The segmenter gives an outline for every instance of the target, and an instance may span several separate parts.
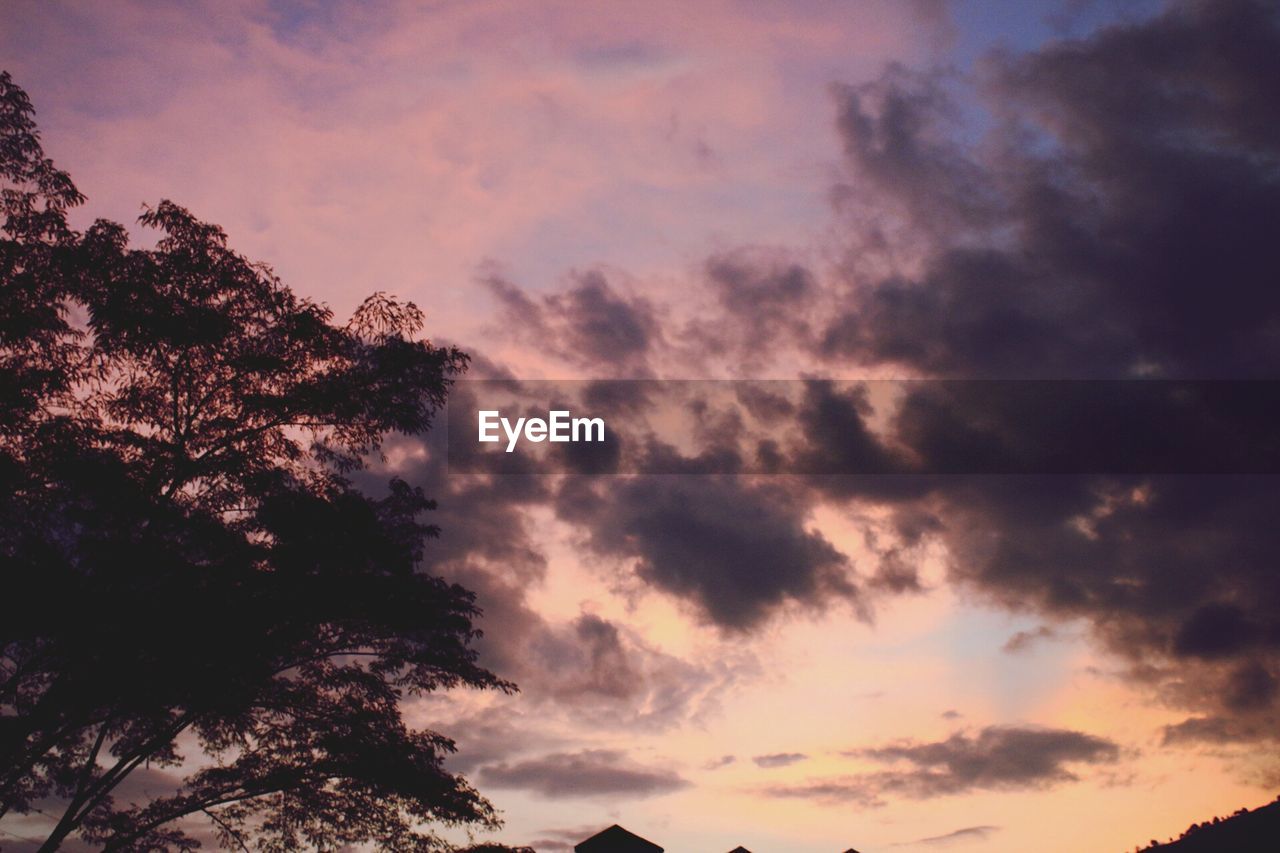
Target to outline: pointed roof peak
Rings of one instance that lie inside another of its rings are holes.
[[[575,853],[663,853],[663,848],[629,831],[617,824],[614,824],[574,846]]]

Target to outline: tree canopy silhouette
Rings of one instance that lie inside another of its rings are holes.
[[[376,498],[357,491],[347,477],[389,432],[425,431],[467,356],[416,338],[423,319],[417,308],[377,293],[340,326],[326,307],[296,296],[269,270],[229,250],[224,232],[165,200],[139,220],[160,237],[154,249],[131,248],[125,228],[103,220],[78,233],[66,216],[84,197],[42,152],[30,102],[7,74],[0,75],[0,207],[0,680],[0,818],[22,816],[23,835],[42,825],[44,851],[75,837],[108,850],[189,849],[204,826],[224,846],[287,850],[373,841],[388,850],[445,850],[440,825],[494,826],[495,811],[469,784],[442,766],[452,741],[405,724],[401,698],[444,688],[514,689],[476,663],[473,596],[415,568],[425,539],[437,532],[420,519],[433,503],[401,480]]]

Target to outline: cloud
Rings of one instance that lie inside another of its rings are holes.
[[[552,478],[528,474],[498,477],[445,474],[443,430],[415,439],[396,438],[386,445],[387,461],[360,473],[361,486],[376,492],[392,474],[422,488],[437,501],[428,520],[440,528],[439,536],[426,543],[421,566],[472,591],[482,614],[477,624],[484,634],[475,643],[482,664],[521,687],[521,699],[545,713],[591,727],[655,731],[678,725],[714,710],[723,690],[755,666],[749,652],[719,653],[706,659],[688,659],[660,650],[627,625],[593,613],[550,619],[529,602],[529,589],[546,577],[550,564],[530,517],[534,511],[554,505],[556,495]],[[466,382],[454,386],[460,398],[472,393]]]
[[[693,720],[717,708],[719,695],[751,666],[748,656],[727,656],[706,663],[682,659],[653,647],[626,626],[590,613],[583,613],[566,624],[543,623],[517,640],[523,645],[518,675],[531,700],[550,702],[586,725],[643,730],[662,730]]]
[[[808,756],[802,753],[778,753],[774,754],[770,754],[755,756],[751,759],[758,767],[768,769],[784,767],[806,760]]]
[[[898,766],[894,769],[764,788],[763,793],[771,797],[811,799],[831,803],[850,803],[865,807],[883,805],[887,796],[923,799],[963,794],[979,790],[1015,790],[1038,789],[1079,780],[1069,765],[1095,765],[1112,763],[1119,759],[1120,747],[1110,740],[1074,730],[994,726],[982,729],[975,737],[959,732],[942,741],[921,743],[910,741],[885,746],[851,751],[847,755]]]
[[[662,651],[644,640],[630,627],[588,612],[567,620],[552,620],[534,610],[527,600],[527,588],[502,580],[496,567],[470,569],[449,575],[474,591],[484,614],[477,624],[486,632],[478,644],[482,663],[520,686],[522,706],[541,715],[569,721],[575,727],[637,731],[661,731],[694,720],[717,709],[720,695],[753,666],[749,654],[723,655],[712,661],[688,660]]]
[[[1024,52],[989,56],[982,71],[992,133],[969,126],[949,95],[963,84],[947,76],[892,67],[878,81],[835,91],[849,177],[835,192],[847,228],[848,263],[821,293],[831,309],[810,350],[836,370],[887,370],[960,379],[1272,378],[1280,371],[1280,292],[1272,285],[1280,246],[1265,224],[1280,220],[1280,14],[1271,3],[1233,1],[1173,3],[1160,15]],[[814,478],[811,485],[827,498],[893,507],[903,539],[921,535],[920,519],[933,520],[922,536],[947,550],[953,580],[1014,611],[1087,620],[1095,637],[1126,659],[1160,695],[1207,718],[1231,717],[1231,735],[1261,737],[1280,729],[1280,577],[1275,570],[1280,489],[1272,476],[1074,474],[1071,462],[1108,446],[1125,458],[1106,417],[1070,417],[1064,401],[1016,399],[983,382],[925,383],[908,390],[888,436],[911,463],[955,477]],[[1159,385],[1139,381],[1113,386],[1121,414],[1126,397],[1148,403],[1134,455],[1178,443],[1221,458],[1245,452],[1266,420],[1223,402],[1228,383],[1206,384],[1199,396],[1158,401]],[[808,409],[814,428],[848,435],[843,446],[812,442],[812,459],[886,461],[848,405],[836,399]],[[1005,458],[1065,459],[1062,477],[965,476]],[[1067,398],[1088,386],[1048,382]],[[1080,396],[1078,412],[1097,409]]]
[[[539,851],[549,851],[572,850],[576,843],[593,836],[605,827],[598,824],[589,824],[576,827],[555,828],[540,830],[543,837],[530,842],[530,846]]]
[[[794,799],[809,800],[828,805],[851,805],[862,808],[881,807],[886,803],[878,794],[874,781],[868,777],[840,777],[806,781],[802,783],[769,785],[759,789],[759,793],[767,797],[782,799]]]
[[[907,473],[913,470],[900,451],[886,445],[884,439],[873,430],[870,423],[873,411],[867,386],[809,379],[804,381],[803,395],[794,416],[804,441],[793,453],[787,469],[814,475],[863,472],[877,476],[871,479],[836,478],[826,482],[827,486],[834,489],[851,488],[870,491],[880,485],[892,493],[903,486],[903,481],[882,476]]]
[[[880,790],[898,790],[910,797],[922,798],[959,793],[976,789],[1035,788],[1078,779],[1065,765],[1077,763],[1090,764],[1114,762],[1119,756],[1119,746],[1107,739],[1072,730],[1007,727],[986,727],[975,736],[958,733],[943,741],[928,743],[906,743],[857,751],[856,755],[887,763],[906,763],[911,769],[877,774]]]
[[[1225,603],[1208,603],[1195,609],[1179,627],[1173,639],[1173,650],[1177,655],[1210,659],[1231,657],[1264,641],[1265,625],[1259,625],[1240,605]]]
[[[1274,715],[1279,626],[1273,609],[1280,600],[1270,550],[1280,545],[1263,517],[1280,509],[1276,485],[1262,477],[1220,478],[1185,476],[1150,478],[1057,477],[1024,479],[980,478],[942,490],[928,502],[947,525],[941,537],[952,556],[951,578],[977,589],[992,600],[1016,610],[1034,609],[1059,617],[1083,617],[1091,622],[1094,636],[1165,684],[1165,696],[1212,714]],[[1041,634],[1012,638],[1006,650],[1016,651]],[[1253,725],[1239,730],[1265,731]]]
[[[484,276],[483,281],[498,301],[504,326],[533,347],[548,352],[576,365],[595,368],[603,367],[610,378],[636,378],[649,375],[648,356],[661,342],[660,323],[653,306],[645,297],[618,293],[600,269],[573,274],[569,288],[536,299],[511,282],[495,274]]]
[[[980,826],[964,827],[942,835],[927,837],[911,841],[896,843],[892,846],[944,846],[972,841],[984,841],[1002,828],[992,825],[978,825]]]
[[[1020,630],[1008,638],[1002,647],[1002,651],[1011,654],[1018,654],[1028,650],[1041,641],[1054,639],[1058,636],[1056,631],[1048,626],[1041,626],[1033,631]]]
[[[714,301],[715,313],[692,320],[680,336],[695,360],[713,356],[723,361],[730,371],[738,375],[752,375],[767,368],[779,348],[807,344],[812,336],[811,313],[821,290],[817,277],[802,259],[785,250],[760,246],[748,246],[722,252],[707,259],[703,265],[701,282]]]
[[[572,850],[576,843],[595,835],[606,827],[598,824],[587,824],[574,827],[565,827],[546,829],[539,831],[544,836],[529,843],[537,851],[549,851]]]
[[[848,573],[847,558],[820,534],[805,527],[804,510],[783,487],[710,474],[696,477],[651,476],[609,481],[596,489],[580,482],[560,497],[561,516],[588,529],[590,546],[596,553],[634,561],[636,578],[693,603],[704,620],[731,631],[748,631],[787,604],[818,608],[835,599],[857,602],[857,590]]]
[[[645,767],[633,762],[620,750],[589,749],[573,753],[555,753],[538,758],[512,763],[501,763],[483,766],[475,773],[478,783],[489,787],[526,790],[548,798],[605,797],[621,796],[632,798],[654,796],[672,792],[687,786],[687,782],[672,770]]]
[[[124,803],[147,803],[155,799],[176,794],[181,787],[183,778],[180,774],[147,765],[129,773],[115,790],[114,794],[118,801]]]
[[[1102,30],[1087,40],[1053,43],[1036,52],[994,57],[986,71],[1004,144],[978,145],[960,142],[944,80],[893,68],[875,83],[840,92],[841,127],[851,171],[876,193],[856,200],[899,212],[920,262],[865,282],[820,337],[819,353],[868,363],[890,363],[953,376],[1120,377],[1156,373],[1181,376],[1270,376],[1280,356],[1280,347],[1271,331],[1280,301],[1267,279],[1280,254],[1263,225],[1280,213],[1280,181],[1273,170],[1280,144],[1273,126],[1274,106],[1253,114],[1245,104],[1276,102],[1280,27],[1269,4],[1238,0],[1216,4],[1182,3],[1152,21]],[[1219,37],[1233,40],[1229,53],[1212,48]],[[1123,75],[1124,88],[1107,84]]]
[[[1163,729],[1162,743],[1166,746],[1188,743],[1215,744],[1225,744],[1240,739],[1240,733],[1235,731],[1230,720],[1222,717],[1201,717],[1188,718],[1176,724],[1166,725]]]
[[[944,77],[936,73],[921,74],[896,63],[889,65],[878,80],[854,86],[837,86],[835,91],[838,107],[837,126],[847,159],[855,166],[858,182],[881,191],[874,197],[879,206],[894,210],[915,226],[927,226],[930,233],[972,228],[991,219],[996,201],[984,170],[955,139],[960,111],[947,94]],[[833,348],[832,340],[822,342],[823,349]],[[837,189],[846,193],[853,188],[844,186]]]
[[[1219,747],[1237,745],[1243,742],[1251,742],[1263,740],[1274,740],[1275,736],[1266,717],[1236,714],[1191,716],[1175,724],[1165,725],[1161,731],[1162,737],[1161,741],[1163,746],[1198,746]]]
[[[714,256],[706,262],[706,276],[721,306],[729,313],[753,324],[762,324],[767,317],[773,319],[812,298],[817,287],[813,274],[804,266],[777,253],[758,248],[742,249]]]
[[[445,760],[450,771],[470,775],[480,767],[510,760],[537,750],[565,748],[564,737],[546,731],[545,720],[536,714],[525,714],[513,701],[460,713],[457,708],[433,697],[408,705],[414,717],[423,721],[430,729],[449,733],[456,741],[457,751]]]
[[[530,846],[539,851],[549,851],[549,853],[556,851],[568,851],[574,849],[574,843],[555,837],[549,837],[545,838],[539,838],[532,841]]]
[[[19,0],[6,6],[17,25],[0,33],[0,47],[20,83],[31,86],[48,131],[58,128],[56,155],[115,220],[133,219],[139,198],[173,197],[250,240],[249,255],[273,259],[289,281],[300,281],[340,309],[359,282],[397,282],[400,293],[430,303],[450,329],[474,310],[475,300],[450,292],[483,257],[517,258],[543,276],[601,255],[619,263],[680,256],[712,221],[734,233],[776,235],[805,194],[755,176],[797,156],[822,157],[825,138],[795,138],[796,121],[822,107],[822,88],[807,83],[777,88],[776,63],[799,52],[831,73],[862,73],[891,55],[914,54],[922,27],[897,3],[877,2],[862,15],[833,17],[821,6],[790,9],[781,35],[778,20],[724,0],[688,7],[663,0],[639,9],[607,12],[557,0],[533,8],[502,2],[422,10],[380,2],[375,15],[357,7],[244,0],[233,8],[203,0],[159,12],[146,2],[121,2],[102,9]],[[700,140],[720,153],[731,169],[711,182],[696,152]],[[524,40],[529,25],[549,36],[545,43]],[[663,24],[675,15],[683,22],[678,31]]]

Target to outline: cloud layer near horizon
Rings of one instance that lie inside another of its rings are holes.
[[[774,785],[763,790],[771,797],[813,799],[826,802],[842,802],[865,806],[883,804],[885,797],[898,796],[920,799],[957,795],[980,789],[1027,789],[1044,788],[1078,779],[1068,764],[1094,765],[1115,762],[1121,754],[1118,746],[1109,740],[1073,730],[1004,727],[986,727],[973,736],[958,732],[942,741],[927,743],[907,742],[855,750],[849,754],[901,768],[844,777],[810,780],[796,784]]]

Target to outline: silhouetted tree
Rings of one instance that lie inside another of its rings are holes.
[[[425,431],[466,356],[414,338],[423,319],[416,307],[375,294],[342,326],[327,308],[296,296],[266,268],[231,252],[222,231],[168,201],[146,211],[140,222],[160,235],[155,249],[130,248],[124,228],[101,220],[81,234],[68,225],[67,210],[84,200],[68,177],[43,156],[26,93],[0,75],[0,170],[4,222],[0,242],[0,787],[0,813],[47,821],[45,851],[75,836],[108,850],[188,849],[195,820],[205,820],[223,845],[284,851],[374,840],[383,850],[445,849],[433,825],[495,826],[495,811],[471,786],[441,765],[453,742],[436,733],[411,729],[401,716],[401,697],[455,686],[514,689],[475,663],[472,595],[415,570],[425,538],[436,532],[419,519],[433,504],[400,480],[379,498],[359,493],[346,477],[389,431]]]

